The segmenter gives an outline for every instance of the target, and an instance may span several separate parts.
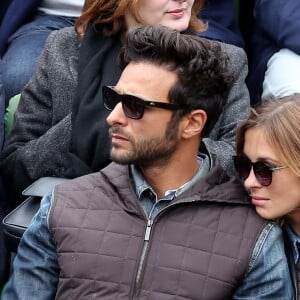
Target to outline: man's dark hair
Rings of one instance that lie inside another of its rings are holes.
[[[171,89],[169,93],[169,99],[171,103],[182,104],[187,108],[179,112],[181,116],[195,109],[203,109],[207,114],[207,122],[202,132],[202,136],[207,136],[217,120],[225,105],[227,100],[228,94],[233,82],[233,77],[228,68],[228,56],[222,51],[219,43],[195,36],[181,33],[163,26],[158,25],[154,26],[149,25],[135,27],[129,31],[126,37],[125,44],[120,55],[120,62],[123,70],[129,62],[147,62],[162,66],[171,71],[175,71],[178,77],[178,81]]]

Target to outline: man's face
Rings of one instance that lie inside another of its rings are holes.
[[[172,111],[155,107],[146,107],[142,119],[130,119],[124,113],[121,102],[119,102],[108,116],[107,121],[110,126],[110,134],[112,146],[110,155],[112,160],[118,163],[125,164],[136,164],[141,165],[156,164],[165,164],[172,155],[176,149],[179,141],[178,130],[178,122],[175,124],[170,123],[172,115]],[[115,90],[122,94],[128,94],[136,96],[146,100],[169,103],[168,96],[169,90],[177,82],[177,75],[173,72],[169,71],[162,67],[147,63],[130,63],[124,70],[115,88]]]

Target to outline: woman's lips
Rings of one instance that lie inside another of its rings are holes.
[[[184,14],[184,10],[182,9],[173,9],[175,10],[168,11],[168,15],[169,14],[176,18],[181,18]]]
[[[269,202],[269,199],[256,196],[251,196],[251,201],[253,205],[258,206],[264,206],[267,202],[268,200]]]

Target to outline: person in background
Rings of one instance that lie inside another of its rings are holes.
[[[253,29],[249,51],[249,73],[247,81],[251,98],[251,103],[253,106],[259,104],[261,100],[270,97],[274,97],[279,98],[297,93],[300,93],[300,41],[299,37],[300,27],[300,1],[296,0],[284,1],[286,0],[255,0],[254,7]]]
[[[7,106],[10,98],[19,94],[34,72],[38,58],[44,47],[46,39],[52,31],[73,25],[77,17],[80,15],[85,0],[12,0],[9,5],[3,18],[0,28],[0,73],[2,73],[2,81],[5,94],[5,105]]]
[[[234,159],[236,169],[244,181],[245,186],[249,192],[252,204],[255,206],[257,213],[266,219],[275,220],[279,220],[285,233],[286,241],[286,252],[289,259],[291,272],[293,280],[295,293],[295,299],[299,299],[300,265],[300,125],[300,94],[296,94],[279,99],[271,99],[265,102],[255,109],[244,123],[240,127],[237,133],[237,155]]]
[[[23,236],[15,260],[12,276],[4,290],[2,300],[33,299],[65,299],[169,299],[291,299],[291,286],[280,227],[261,218],[255,212],[241,183],[223,170],[217,158],[205,148],[199,153],[201,140],[213,127],[226,103],[233,77],[227,66],[228,58],[222,51],[219,43],[179,32],[166,27],[149,25],[132,28],[125,38],[120,60],[123,71],[115,86],[102,86],[104,106],[110,113],[106,120],[109,125],[111,147],[110,154],[113,163],[98,172],[75,179],[56,187],[53,192],[43,198],[40,209],[33,222]]]

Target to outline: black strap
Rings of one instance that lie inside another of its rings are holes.
[[[298,260],[296,267],[296,271],[297,275],[296,273],[297,278],[295,279],[297,279],[296,290],[296,298],[297,300],[299,296],[300,297],[299,293],[300,287],[300,260]],[[297,243],[298,253],[300,253],[300,244],[298,241]]]
[[[298,284],[297,275],[297,269],[295,264],[294,259],[291,242],[290,241],[287,233],[285,229],[283,229],[284,242],[285,246],[285,250],[288,261],[289,268],[293,286],[294,290],[294,299],[298,300],[299,294]]]

